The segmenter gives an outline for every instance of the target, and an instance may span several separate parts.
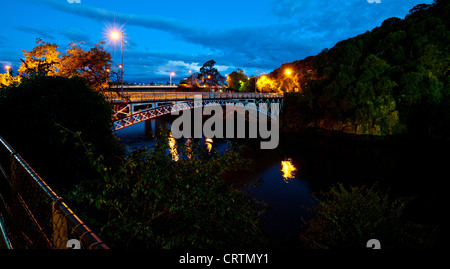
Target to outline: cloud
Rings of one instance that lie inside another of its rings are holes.
[[[41,38],[54,40],[56,38],[51,34],[50,34],[52,31],[48,29],[44,30],[42,29],[38,29],[33,27],[27,26],[16,26],[15,28],[18,30],[28,33],[34,34],[38,37]]]
[[[184,44],[190,44],[199,49],[195,53],[165,52],[156,52],[145,50],[139,51],[139,46],[135,43],[130,43],[125,64],[134,75],[139,73],[159,75],[167,75],[170,69],[186,70],[191,67],[197,67],[209,60],[213,59],[225,67],[233,66],[239,68],[253,70],[255,62],[259,73],[272,70],[278,67],[283,63],[301,59],[318,53],[325,48],[330,48],[339,41],[361,34],[378,26],[386,19],[394,16],[403,18],[413,6],[425,0],[384,0],[379,4],[371,4],[364,0],[341,0],[337,1],[325,0],[277,0],[269,1],[271,13],[266,25],[245,25],[229,27],[215,28],[206,24],[194,25],[188,22],[160,16],[131,14],[93,7],[86,4],[69,4],[65,1],[57,0],[41,0],[40,3],[59,11],[101,22],[108,21],[113,21],[131,26],[135,26],[163,32]],[[73,29],[65,35],[72,38],[83,37],[83,32]],[[57,33],[51,32],[52,37]],[[430,4],[433,0],[427,0]]]

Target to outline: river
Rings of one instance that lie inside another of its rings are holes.
[[[416,196],[416,198],[406,211],[407,219],[424,224],[445,225],[444,214],[447,210],[444,206],[445,190],[444,185],[448,179],[448,145],[440,142],[411,139],[400,138],[390,142],[366,142],[330,137],[319,137],[291,134],[285,134],[280,137],[280,145],[274,150],[261,150],[258,140],[236,139],[238,143],[245,144],[249,149],[245,154],[254,160],[254,172],[236,180],[248,183],[260,178],[264,181],[259,187],[253,188],[251,194],[256,198],[269,204],[270,208],[263,217],[263,227],[274,248],[289,248],[302,230],[302,218],[307,219],[311,216],[306,208],[313,205],[312,194],[328,190],[331,185],[341,182],[346,186],[371,185],[377,181],[383,190],[389,190],[392,198]],[[145,132],[144,122],[115,132],[122,142],[129,147],[151,146],[155,143]],[[226,141],[215,139],[204,143],[221,151],[226,148]],[[161,122],[156,119],[153,129],[162,124],[170,126],[170,122]]]

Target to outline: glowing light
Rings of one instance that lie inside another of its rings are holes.
[[[110,35],[111,39],[115,40],[119,40],[121,36],[121,32],[116,31],[112,31]]]
[[[175,138],[174,138],[171,133],[170,136],[168,139],[169,146],[171,154],[172,154],[172,158],[174,161],[178,161],[179,160],[179,156],[177,151],[176,142]]]
[[[211,152],[212,148],[213,139],[209,138],[208,139],[207,137],[205,142],[208,152]]]
[[[126,35],[124,31],[124,25],[120,26],[114,24],[112,25],[105,25],[105,26],[102,32],[103,39],[106,41],[106,47],[110,47],[116,49],[118,45],[120,47],[121,46],[121,42],[117,42],[117,41],[121,41],[122,37],[124,40],[126,37]],[[124,41],[126,43],[125,39]]]
[[[7,65],[5,67],[6,70],[10,70],[11,68],[11,66]]]
[[[289,69],[288,69],[285,71],[286,75],[289,75],[293,72]]]
[[[185,144],[186,144],[186,155],[190,160],[192,157],[192,153],[191,140],[189,139],[188,138]]]
[[[283,180],[287,183],[289,183],[291,179],[295,178],[295,173],[296,169],[294,165],[293,164],[291,159],[288,159],[281,162],[281,166],[282,166],[281,170],[283,173]]]

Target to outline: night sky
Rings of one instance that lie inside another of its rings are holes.
[[[175,72],[174,83],[189,75],[189,70],[196,72],[207,61],[212,59],[216,60],[216,68],[224,75],[238,68],[243,69],[247,75],[255,75],[255,62],[258,75],[270,72],[284,63],[302,59],[318,53],[325,48],[331,48],[339,41],[361,34],[378,26],[386,19],[392,17],[404,18],[411,8],[420,3],[431,4],[433,0],[237,0],[218,1],[192,0],[149,1],[133,0],[78,0],[82,3],[71,0],[16,0],[2,2],[1,14],[2,26],[0,32],[0,65],[12,65],[13,69],[17,70],[23,57],[22,50],[31,50],[36,44],[36,39],[40,38],[47,42],[59,44],[61,51],[65,51],[69,42],[83,42],[83,49],[89,49],[101,40],[106,41],[105,48],[112,54],[115,65],[120,63],[120,42],[108,42],[108,29],[121,28],[125,34],[124,63],[125,69],[124,80],[131,82],[168,82],[171,72]]]

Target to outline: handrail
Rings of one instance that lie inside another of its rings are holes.
[[[0,180],[3,186],[8,186],[5,188],[0,188],[0,194],[1,198],[0,203],[0,212],[7,213],[8,217],[8,221],[5,221],[7,230],[11,232],[10,236],[12,247],[27,248],[67,248],[67,239],[70,234],[77,235],[83,245],[91,249],[108,249],[109,247],[84,223],[78,217],[46,183],[10,145],[0,135],[0,167],[3,173],[0,176]],[[69,226],[72,230],[68,231]]]
[[[279,94],[261,93],[224,93],[202,92],[140,92],[125,92],[124,96],[115,96],[111,93],[107,93],[105,94],[109,99],[110,102],[122,102],[125,100],[129,100],[132,102],[157,101],[176,101],[189,99],[193,99],[197,96],[201,96],[203,100],[204,99],[231,99],[240,98],[238,99],[247,98],[280,98],[284,96]]]

